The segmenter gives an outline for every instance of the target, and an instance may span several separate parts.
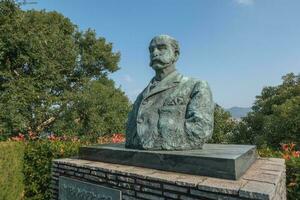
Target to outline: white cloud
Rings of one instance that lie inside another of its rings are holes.
[[[124,82],[128,83],[132,83],[133,82],[133,78],[129,75],[127,74],[123,76],[122,79]]]
[[[254,4],[254,0],[234,0],[235,2],[241,5],[249,6]]]

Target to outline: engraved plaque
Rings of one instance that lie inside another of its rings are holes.
[[[121,200],[121,191],[119,190],[106,187],[78,180],[61,176],[60,178],[59,176],[59,200]]]

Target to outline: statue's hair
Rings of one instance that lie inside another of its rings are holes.
[[[152,42],[153,41],[159,38],[167,39],[171,41],[171,44],[175,52],[179,55],[180,53],[180,49],[178,41],[174,38],[168,35],[160,35],[156,36],[151,40],[150,45]]]

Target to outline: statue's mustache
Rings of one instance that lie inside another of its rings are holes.
[[[151,63],[158,63],[163,64],[166,62],[162,61],[164,60],[159,57],[153,57],[155,58],[151,58]]]

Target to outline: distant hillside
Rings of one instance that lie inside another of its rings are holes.
[[[225,110],[229,111],[233,118],[238,119],[246,116],[249,111],[250,113],[251,109],[252,108],[246,107],[233,107]]]

